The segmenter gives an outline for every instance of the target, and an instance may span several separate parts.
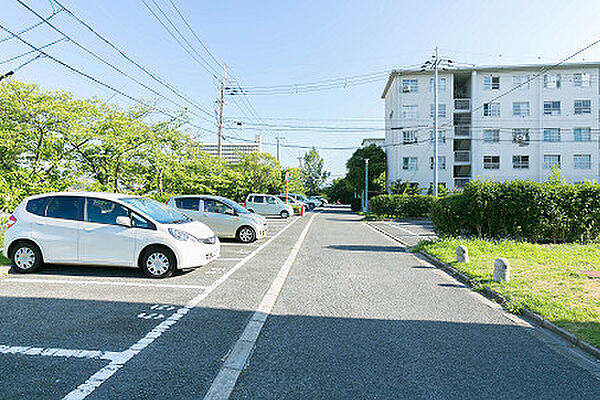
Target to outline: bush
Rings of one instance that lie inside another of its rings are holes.
[[[574,242],[587,242],[600,239],[600,184],[588,182],[579,184],[549,183],[540,183],[516,180],[508,182],[474,181],[468,183],[463,193],[449,196],[443,199],[439,199],[432,209],[431,217],[438,233],[445,235],[462,235],[492,238],[510,238],[533,241]]]
[[[362,202],[360,198],[352,198],[350,202],[351,209],[353,212],[357,212],[362,210]]]
[[[435,203],[435,199],[433,196],[425,195],[380,195],[373,198],[370,203],[370,211],[377,215],[396,218],[413,217],[425,217],[429,215],[433,203]]]

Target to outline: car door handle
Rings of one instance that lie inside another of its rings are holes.
[[[36,221],[36,224],[41,225],[46,225],[46,222],[44,221]]]
[[[91,227],[84,227],[84,231],[89,232],[90,232],[95,228]]]

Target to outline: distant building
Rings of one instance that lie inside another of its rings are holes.
[[[385,139],[386,138],[364,138],[361,144],[361,147],[367,147],[373,144],[374,144],[385,149],[384,145]]]
[[[439,72],[439,107],[438,156],[439,182],[450,189],[463,187],[471,179],[483,178],[500,181],[524,179],[540,182],[546,181],[554,166],[560,167],[562,177],[568,182],[599,179],[599,141],[600,63],[573,63],[558,66],[548,65],[526,65],[459,68]],[[386,151],[388,160],[387,185],[397,180],[415,182],[425,189],[431,185],[433,178],[433,71],[395,70],[390,75],[382,96],[385,100]],[[532,79],[538,72],[547,71]]]
[[[222,144],[222,157],[227,161],[233,163],[239,162],[241,156],[255,152],[262,153],[262,140],[261,135],[257,134],[256,137],[255,142],[239,142],[235,143],[223,141]],[[199,145],[201,150],[213,156],[218,156],[218,143],[203,143]]]

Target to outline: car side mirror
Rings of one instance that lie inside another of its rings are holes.
[[[116,224],[122,226],[128,227],[132,227],[132,225],[130,217],[126,216],[118,216],[116,219]]]

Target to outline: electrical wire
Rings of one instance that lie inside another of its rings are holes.
[[[16,33],[19,35],[21,35],[30,31],[36,28],[44,23],[43,21],[36,23]],[[51,1],[50,5],[51,4],[53,8],[53,12],[50,16],[46,18],[46,20],[50,20],[51,19],[58,14],[64,10],[61,10],[55,11]],[[13,38],[12,36],[7,36],[3,38],[0,38],[0,43],[2,43],[9,40]]]
[[[0,61],[0,65],[5,64],[18,59],[36,52],[37,51],[33,50],[18,55],[2,61]],[[63,37],[63,38],[57,40],[46,44],[39,47],[42,49],[50,47],[54,45],[63,41],[66,41],[67,39]]]

